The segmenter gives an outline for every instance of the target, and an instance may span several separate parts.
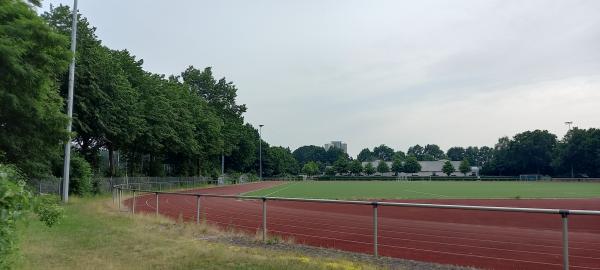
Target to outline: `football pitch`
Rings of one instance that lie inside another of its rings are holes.
[[[460,181],[300,181],[296,182],[286,182],[280,185],[247,193],[243,195],[256,196],[305,198],[363,200],[370,199],[504,199],[549,198],[600,198],[600,183],[556,182],[508,182]]]

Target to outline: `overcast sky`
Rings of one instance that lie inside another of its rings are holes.
[[[264,124],[263,137],[273,145],[289,146],[292,150],[303,145],[321,145],[333,139],[348,142],[349,154],[355,155],[363,148],[384,144],[405,152],[410,145],[434,143],[445,149],[452,146],[493,145],[500,136],[511,136],[525,130],[546,129],[562,137],[566,131],[565,121],[572,121],[580,128],[600,127],[600,1],[484,1],[480,0],[464,1],[282,1],[278,0],[256,1],[215,1],[79,0],[79,10],[97,28],[97,34],[104,44],[113,49],[127,49],[144,61],[144,69],[161,74],[178,74],[190,64],[200,68],[211,66],[218,77],[224,76],[238,86],[238,102],[249,106],[244,120],[254,125]],[[63,3],[71,5],[73,1],[46,1],[44,5]]]

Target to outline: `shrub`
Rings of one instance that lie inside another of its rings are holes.
[[[13,166],[0,164],[0,269],[10,269],[11,263],[8,259],[11,254],[15,251],[16,245],[16,236],[15,232],[17,220],[23,216],[23,214],[29,210],[32,194],[25,189],[25,183],[24,178],[20,172]]]
[[[78,155],[74,155],[71,160],[71,172],[70,174],[71,178],[69,182],[69,190],[71,194],[82,195],[89,194],[92,190],[92,184],[91,180],[92,176],[92,170],[90,165],[85,159]]]

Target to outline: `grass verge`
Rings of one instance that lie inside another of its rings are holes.
[[[143,215],[132,216],[125,213],[121,213],[113,207],[109,196],[95,198],[73,198],[66,207],[65,218],[56,227],[48,228],[35,219],[29,219],[20,225],[20,255],[17,259],[17,269],[376,269],[374,266],[344,259],[309,256],[290,251],[277,251],[260,248],[252,248],[202,240],[208,234],[222,233],[201,225],[177,223],[166,218]]]

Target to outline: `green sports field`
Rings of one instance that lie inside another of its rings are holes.
[[[472,199],[479,198],[505,198],[509,199],[526,198],[600,198],[600,183],[552,182],[493,182],[471,181],[467,182],[447,181],[303,181],[299,182],[288,182],[281,185],[244,194],[254,196],[286,197],[305,198],[338,199],[450,199],[468,198]]]

